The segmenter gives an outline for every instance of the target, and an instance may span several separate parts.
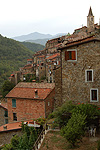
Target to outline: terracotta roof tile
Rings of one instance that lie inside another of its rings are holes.
[[[71,42],[64,44],[67,45],[61,48],[59,48],[59,50],[69,47],[82,44],[93,41],[100,41],[100,39],[97,38],[93,36],[89,37],[83,39],[80,39],[76,41]]]
[[[26,82],[20,82],[14,87],[22,87],[26,88],[24,87],[31,88],[43,88],[41,89],[45,88],[48,88],[53,89],[55,87],[55,83],[40,83]]]
[[[9,98],[9,97],[18,98],[33,99],[37,99],[44,100],[50,93],[54,87],[54,86],[51,88],[46,86],[46,87],[42,85],[46,85],[43,83],[38,84],[41,86],[39,87],[40,86],[35,87],[35,85],[38,85],[35,83],[31,84],[31,85],[27,87],[27,84],[26,87],[23,87],[23,85],[19,87],[16,86],[5,96]],[[38,90],[38,97],[35,97],[35,90]],[[34,85],[34,86],[33,88],[32,85]]]
[[[58,56],[60,56],[60,53],[57,53],[53,55],[46,58],[48,60],[49,59],[53,59],[57,57]]]
[[[16,122],[14,123],[10,123],[0,126],[0,132],[7,132],[13,130],[18,130],[19,129],[20,131],[22,122]],[[31,121],[23,121],[26,122],[28,124],[34,124],[33,120],[29,120]],[[35,124],[40,125],[38,123]],[[6,129],[3,128],[6,127]]]
[[[4,108],[4,109],[8,109],[8,107],[7,103],[1,103],[0,106]]]

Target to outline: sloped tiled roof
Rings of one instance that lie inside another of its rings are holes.
[[[16,130],[21,130],[21,126],[22,122],[16,122],[14,123],[10,123],[0,126],[0,132],[6,132]],[[23,121],[28,124],[33,124],[34,125],[35,124],[39,125],[39,124],[35,122],[36,123],[32,122],[34,121],[32,120],[28,121]],[[3,128],[6,127],[5,129]]]
[[[29,99],[40,99],[44,100],[48,95],[51,91],[51,89],[47,88],[49,89],[44,89],[40,88],[36,89],[38,88],[27,88],[21,87],[19,88],[17,87],[15,88],[11,91],[8,93],[6,97],[19,98]],[[35,90],[38,90],[38,97],[36,98],[35,95]]]
[[[40,83],[26,82],[20,82],[14,87],[22,87],[26,88],[24,87],[29,88],[42,88],[43,89],[44,88],[48,88],[53,89],[55,87],[55,83]]]
[[[76,41],[70,42],[65,44],[65,46],[61,48],[58,49],[61,50],[65,48],[71,47],[76,45],[80,45],[86,43],[88,43],[94,41],[99,41],[100,43],[100,39],[99,39],[94,36],[92,36],[82,39],[80,39]]]
[[[32,99],[36,100],[37,99],[44,100],[50,93],[54,87],[55,86],[51,87],[53,86],[50,87],[47,83],[47,85],[43,83],[44,84],[40,83],[39,85],[35,83],[31,84],[25,83],[27,84],[20,84],[14,87],[6,96],[7,98],[11,98],[9,97],[14,98],[21,98],[28,99]],[[38,92],[38,97],[35,97],[35,90],[39,91]]]
[[[53,59],[57,57],[58,56],[60,56],[60,53],[56,53],[56,54],[50,56],[45,59],[49,60],[47,59]]]
[[[8,109],[7,103],[1,103],[0,106],[1,107],[5,109]]]

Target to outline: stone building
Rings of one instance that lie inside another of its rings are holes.
[[[7,103],[2,103],[4,102],[0,103],[0,126],[4,125],[4,124],[8,123],[8,114]]]
[[[60,65],[60,53],[56,53],[46,58],[46,78],[48,83],[54,83],[55,81],[55,73],[54,69],[58,68]]]
[[[42,117],[46,117],[53,111],[54,107],[54,102],[55,88],[55,84],[51,83],[52,84],[46,83],[38,83],[26,82],[21,82],[15,86],[6,96],[8,105],[8,109],[9,123],[16,121],[20,121],[36,119]]]
[[[76,104],[81,103],[86,103],[95,104],[99,106],[100,106],[100,38],[97,36],[93,36],[82,39],[69,43],[68,43],[63,47],[58,49],[61,51],[61,94],[62,102],[69,101],[71,100],[72,101]],[[61,101],[61,99],[58,100]]]
[[[0,126],[0,146],[6,144],[10,143],[13,136],[16,135],[21,136],[23,134],[21,124],[22,126],[22,122],[13,122],[15,123],[11,123]],[[40,128],[40,124],[35,121],[31,120],[29,121],[25,121],[24,124],[27,124],[29,127]]]

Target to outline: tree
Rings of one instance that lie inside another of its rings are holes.
[[[75,107],[75,105],[73,105],[71,101],[69,102],[67,102],[62,105],[62,106],[55,110],[57,111],[53,112],[54,119],[55,118],[56,118],[54,122],[55,122],[57,125],[58,123],[60,128],[66,125],[71,116],[72,111]]]
[[[81,141],[82,138],[85,132],[85,130],[84,130],[86,122],[85,123],[86,116],[83,114],[81,114],[73,113],[71,119],[70,118],[66,126],[61,129],[61,133],[63,137],[64,136],[73,147],[74,147],[77,142],[80,141]]]
[[[8,94],[10,90],[14,87],[14,84],[7,80],[6,80],[3,85],[2,88],[2,96],[5,97],[6,95],[7,94]]]
[[[18,149],[19,141],[19,137],[20,136],[16,135],[12,137],[11,141],[12,149],[15,150],[13,149]]]
[[[97,117],[98,116],[100,116],[100,108],[99,110],[98,106],[91,104],[80,104],[76,106],[72,111],[72,113],[78,113],[86,115],[86,118],[87,126],[91,126],[89,125],[93,124],[93,121],[95,124],[95,126],[97,122],[94,121]]]

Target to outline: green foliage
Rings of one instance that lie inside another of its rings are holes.
[[[100,141],[99,139],[97,146],[97,150],[100,150]]]
[[[20,136],[16,135],[12,137],[14,138],[11,139],[11,144],[13,149],[17,149],[18,147],[19,141],[19,137]]]
[[[28,150],[29,149],[29,145],[28,142],[29,142],[28,138],[27,133],[25,133],[20,137],[19,142],[19,144],[18,149],[20,150],[24,149],[22,150]]]
[[[43,126],[45,124],[46,120],[47,119],[40,117],[42,118],[34,119],[34,121],[35,121],[41,125]]]
[[[32,80],[36,80],[36,76],[32,74],[29,74],[25,75],[25,82],[32,82]]]
[[[44,49],[44,46],[40,44],[33,43],[29,42],[21,42],[21,44],[22,44],[29,49],[34,52],[36,52]]]
[[[5,97],[6,95],[7,94],[8,94],[11,89],[14,88],[14,84],[7,80],[6,80],[3,85],[2,88],[2,96]]]
[[[71,103],[71,102],[67,102],[65,103],[60,107],[58,109],[57,108],[55,112],[53,112],[54,118],[56,118],[54,122],[58,124],[59,124],[59,126],[60,128],[65,125],[66,125],[71,115],[72,111],[75,107],[76,106]]]
[[[18,67],[23,67],[26,63],[26,61],[27,59],[32,57],[33,52],[22,45],[21,43],[11,39],[4,37],[0,35],[0,87],[1,87],[4,81],[7,80],[10,75],[13,71],[16,71],[20,68]]]
[[[80,114],[79,112],[79,114],[75,113],[75,115],[73,112],[71,119],[70,118],[66,126],[62,128],[61,133],[68,141],[71,145],[75,146],[76,143],[81,140],[83,135],[84,135],[85,129],[84,131],[85,126],[85,122],[86,116],[84,114]]]
[[[5,146],[1,149],[4,150],[14,150],[11,144],[5,144]]]
[[[86,115],[86,118],[87,126],[91,125],[94,119],[95,120],[96,119],[99,114],[100,116],[100,108],[99,110],[98,106],[91,104],[80,104],[78,105],[74,108],[72,112],[74,113],[78,113]]]
[[[3,148],[3,150],[32,150],[34,144],[38,136],[37,133],[36,129],[34,127],[30,127],[26,125],[28,124],[24,125],[23,122],[21,126],[22,128],[22,132],[23,132],[22,136],[18,137],[20,136],[16,135],[11,139],[11,143],[10,144],[6,144]]]

